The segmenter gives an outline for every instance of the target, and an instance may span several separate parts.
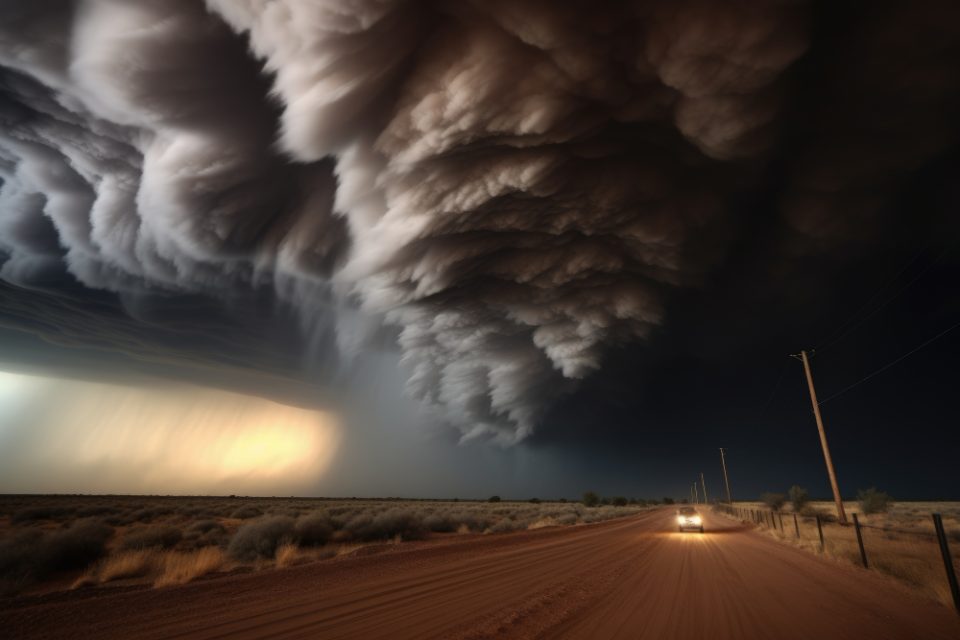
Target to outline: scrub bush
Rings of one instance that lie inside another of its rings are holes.
[[[788,491],[789,498],[795,512],[800,513],[809,502],[810,498],[808,492],[803,488],[797,485],[792,485]]]
[[[858,499],[860,504],[861,510],[864,514],[873,514],[887,511],[892,503],[891,496],[872,487],[858,492]]]
[[[278,516],[258,520],[245,524],[239,529],[230,542],[228,548],[229,555],[241,560],[250,561],[260,558],[273,558],[278,548],[283,544],[292,542],[295,537],[295,521],[291,518],[284,516]]]
[[[182,531],[172,526],[155,526],[131,530],[125,535],[121,543],[121,548],[125,550],[137,550],[157,547],[168,549],[175,547],[183,537]]]
[[[327,543],[332,537],[334,530],[329,518],[324,512],[315,512],[300,517],[296,522],[295,529],[296,540],[299,545],[304,546],[321,546]]]
[[[768,492],[761,495],[761,501],[774,511],[779,511],[786,501],[786,496],[781,493],[776,493]]]

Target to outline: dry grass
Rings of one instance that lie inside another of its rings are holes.
[[[223,552],[218,547],[206,547],[196,551],[186,552],[150,550],[130,551],[122,551],[107,558],[91,568],[73,583],[72,588],[76,588],[99,585],[119,580],[132,580],[146,578],[156,587],[183,584],[196,578],[217,571],[225,564]]]
[[[153,583],[155,587],[161,587],[184,584],[198,577],[212,573],[220,569],[224,564],[224,557],[222,551],[216,547],[206,547],[190,553],[167,552],[162,557],[162,570]]]
[[[153,551],[123,551],[106,559],[99,568],[97,572],[97,582],[104,583],[122,579],[143,577],[155,570],[158,562],[158,554]]]
[[[296,544],[288,543],[279,547],[276,552],[276,567],[286,567],[298,565],[310,561],[310,558],[304,553],[300,549]]]
[[[845,503],[844,507],[848,514],[857,513],[863,526],[862,533],[869,568],[889,576],[911,587],[925,596],[952,607],[952,600],[940,551],[934,534],[931,513],[936,512],[943,514],[944,525],[953,543],[958,540],[960,504],[950,502],[898,503],[886,514],[862,515],[856,503]],[[792,512],[783,512],[783,529],[773,529],[762,527],[761,531],[783,542],[844,563],[863,566],[854,528],[831,522],[822,523],[825,544],[821,551],[815,518],[799,517],[800,538],[796,534]],[[823,514],[835,514],[833,503],[820,502],[813,505]],[[960,574],[960,545],[954,545],[952,550],[954,569]],[[737,503],[740,507],[758,509],[760,503]]]

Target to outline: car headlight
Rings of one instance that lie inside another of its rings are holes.
[[[682,516],[678,516],[677,519],[679,524],[683,524],[684,522],[684,517]]]
[[[702,521],[700,516],[695,516],[691,518],[692,522],[697,525],[700,525]]]

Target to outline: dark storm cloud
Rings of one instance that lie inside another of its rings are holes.
[[[934,3],[880,3],[867,14],[838,16],[839,24],[864,26],[830,33],[831,13],[802,2],[762,0],[719,3],[706,0],[611,2],[487,1],[481,2],[209,0],[206,9],[196,2],[92,0],[71,5],[9,4],[0,23],[0,63],[3,67],[0,146],[0,248],[6,256],[0,277],[39,296],[57,296],[62,268],[86,287],[159,309],[170,296],[201,295],[221,302],[223,316],[245,313],[235,301],[257,293],[296,312],[312,358],[328,359],[362,350],[382,324],[396,331],[411,389],[469,437],[515,442],[531,434],[552,402],[600,368],[612,347],[642,340],[664,321],[665,301],[676,288],[699,284],[730,261],[756,215],[778,230],[769,260],[836,247],[853,237],[870,236],[871,222],[902,181],[956,141],[956,51],[960,21],[938,17]],[[105,326],[25,310],[22,324],[127,351],[162,350],[172,358],[217,359],[224,349],[148,344],[153,331],[133,312]],[[200,304],[184,312],[201,334],[233,331],[233,325]],[[741,205],[762,192],[763,212],[745,214]],[[252,369],[270,354],[245,354]]]

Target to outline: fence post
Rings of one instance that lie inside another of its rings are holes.
[[[799,540],[800,534],[797,515],[798,514],[794,513],[793,516],[795,526],[796,536]]]
[[[947,539],[942,522],[941,514],[935,513],[932,515],[948,580],[952,595],[955,607],[960,613],[960,589],[954,569]]]
[[[861,557],[864,568],[868,568],[868,562],[863,542],[861,530],[859,523],[857,514],[853,513],[853,519],[858,543]]]
[[[778,513],[778,518],[781,532],[785,531],[784,530],[783,524],[782,513]]]
[[[818,513],[815,517],[817,525],[820,543],[820,548],[822,552],[825,550],[824,536],[823,533],[820,515]]]

